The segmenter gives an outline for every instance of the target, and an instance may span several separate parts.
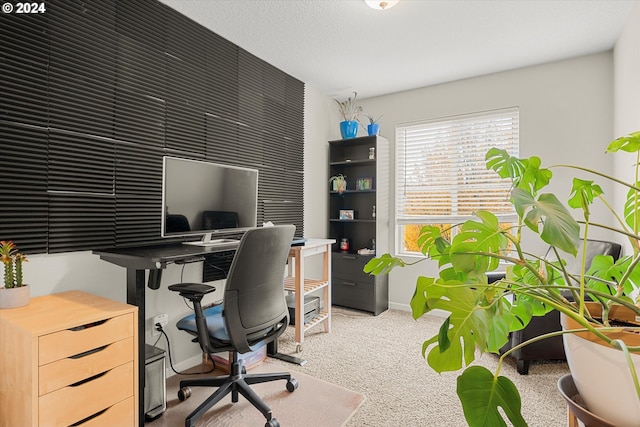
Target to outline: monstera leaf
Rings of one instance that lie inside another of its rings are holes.
[[[495,171],[501,178],[511,178],[514,187],[520,188],[534,195],[541,189],[548,185],[552,176],[552,172],[548,169],[541,168],[541,161],[539,157],[533,156],[527,159],[519,159],[513,156],[510,156],[506,150],[495,148],[491,148],[485,156],[487,168]]]
[[[493,305],[487,302],[485,296],[487,285],[480,285],[476,288],[469,287],[458,281],[436,282],[433,278],[419,277],[411,304],[413,315],[416,319],[425,313],[435,309],[447,311],[451,314],[443,323],[438,334],[423,343],[423,354],[432,368],[438,372],[458,370],[474,361],[476,348],[483,352],[497,352],[507,341],[510,328],[514,318],[508,315],[496,316],[496,308],[501,308],[499,300],[493,301]]]
[[[519,393],[511,380],[502,376],[495,377],[489,370],[481,366],[473,366],[466,369],[457,379],[457,393],[462,404],[465,417],[470,427],[498,427],[507,426],[499,410],[501,408],[514,427],[526,427],[527,425],[521,414],[521,399]]]
[[[539,234],[543,241],[562,250],[575,256],[577,253],[577,244],[579,237],[580,228],[578,223],[571,215],[563,204],[559,201],[555,195],[549,193],[540,195],[537,200],[524,190],[517,188],[512,191],[512,197],[514,205],[519,216],[524,218],[524,222],[530,229]]]
[[[586,215],[589,211],[589,207],[593,202],[596,197],[600,196],[603,192],[601,187],[592,181],[579,179],[580,178],[574,178],[571,193],[571,197],[568,202],[569,206],[573,208],[580,208],[584,210]]]
[[[417,241],[422,253],[434,259],[438,260],[440,266],[449,262],[448,252],[449,252],[450,243],[442,237],[440,228],[436,226],[426,225],[421,228],[419,237]]]
[[[627,192],[627,196],[625,201],[624,210],[624,216],[625,222],[632,230],[637,231],[640,227],[640,195],[638,191],[632,188]],[[640,186],[640,182],[636,182],[636,187]]]
[[[509,178],[514,179],[524,174],[525,166],[522,160],[510,155],[506,150],[493,147],[489,150],[485,156],[487,169],[492,169],[502,178]]]
[[[387,253],[378,258],[374,258],[369,261],[365,265],[363,269],[364,272],[369,273],[373,275],[383,274],[387,274],[395,267],[403,267],[406,265],[402,259],[392,256]]]
[[[624,151],[632,153],[637,153],[640,149],[640,130],[621,137],[611,142],[607,148],[606,152],[611,152]]]
[[[451,259],[451,263],[456,270],[464,272],[478,271],[483,273],[487,271],[495,270],[499,265],[499,258],[486,256],[489,254],[498,254],[507,247],[507,240],[502,233],[503,231],[499,226],[499,221],[495,215],[487,211],[479,211],[475,214],[481,221],[469,220],[462,225],[461,230],[454,238],[450,249]]]

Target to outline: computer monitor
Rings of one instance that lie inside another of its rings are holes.
[[[163,160],[163,178],[162,195],[163,205],[161,227],[161,236],[166,238],[201,235],[202,239],[198,242],[189,241],[184,243],[195,244],[212,244],[225,235],[236,234],[256,226],[257,214],[258,171],[254,169],[227,165],[204,161],[165,156]]]

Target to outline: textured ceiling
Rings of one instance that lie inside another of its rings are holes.
[[[362,0],[160,0],[166,4],[264,60],[331,97],[344,97],[355,91],[363,98],[401,91],[609,50],[613,47],[629,13],[636,1],[612,0],[497,0],[401,0],[394,8],[384,11],[371,10]]]

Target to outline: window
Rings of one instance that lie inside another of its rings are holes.
[[[486,169],[485,154],[491,147],[502,148],[514,156],[519,156],[519,111],[517,107],[396,125],[396,253],[419,255],[417,240],[420,228],[426,224],[436,225],[453,233],[457,231],[455,225],[471,217],[477,210],[487,210],[497,215],[506,227],[517,221],[517,215],[509,202],[510,180],[500,178],[494,171]]]

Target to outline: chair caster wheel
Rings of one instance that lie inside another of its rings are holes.
[[[241,372],[244,376],[247,372],[247,370],[245,366],[242,366]]]
[[[188,387],[182,387],[184,388],[180,388],[178,392],[178,398],[180,401],[184,401],[190,397],[192,393],[190,388]]]
[[[298,387],[299,384],[298,383],[294,378],[290,378],[287,382],[286,387],[289,392],[291,392],[295,391]]]
[[[271,418],[273,419],[269,420],[265,423],[265,427],[280,427],[280,425],[276,418]]]

